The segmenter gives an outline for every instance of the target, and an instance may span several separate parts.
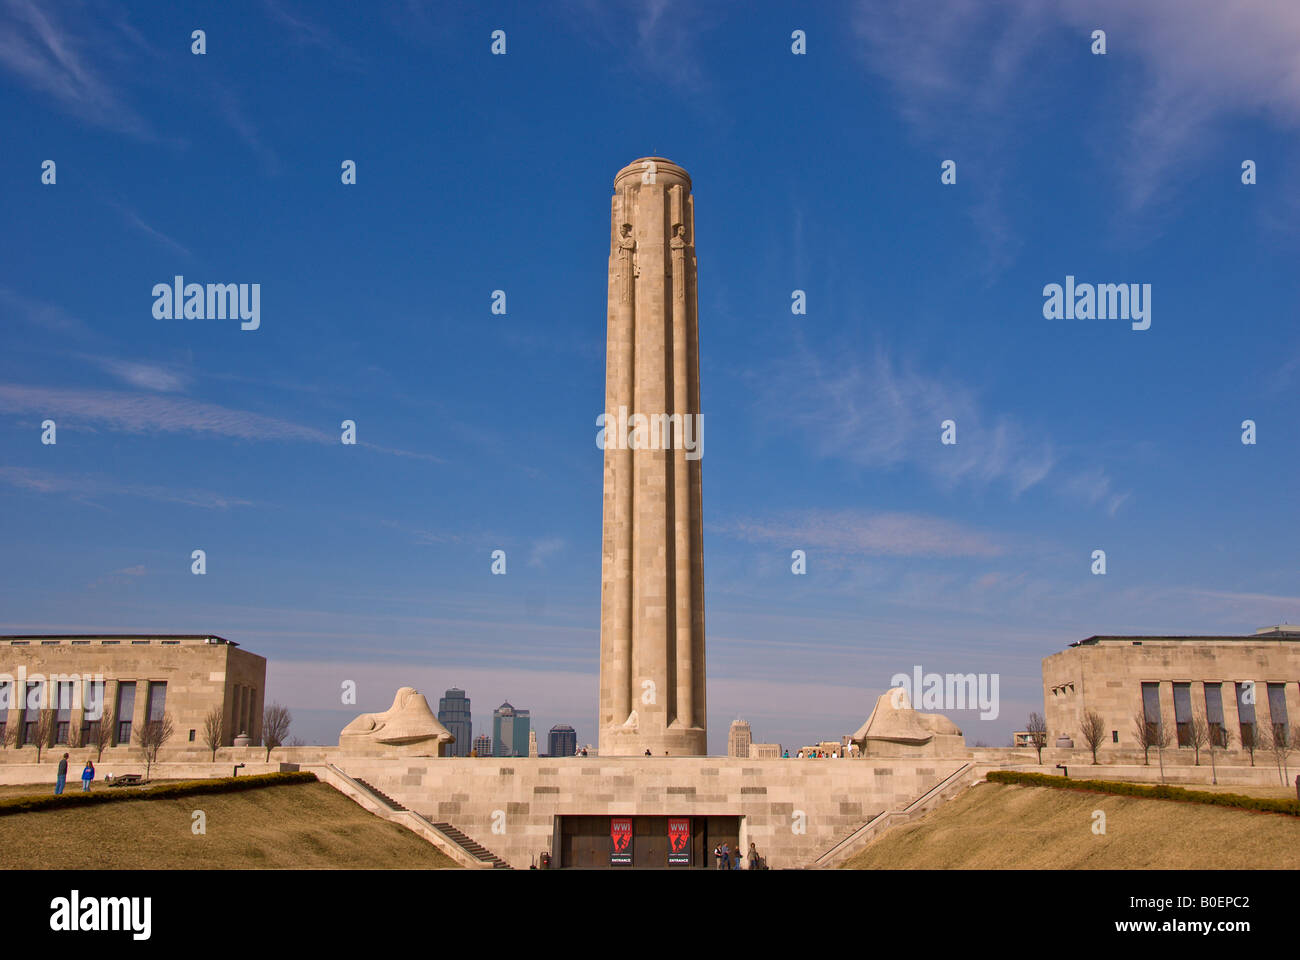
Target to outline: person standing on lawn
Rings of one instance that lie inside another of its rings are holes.
[[[90,792],[90,785],[94,778],[94,767],[92,761],[88,759],[81,775],[83,786],[83,792]]]
[[[68,754],[64,753],[58,764],[55,791],[55,795],[62,795],[65,784],[68,766]]]

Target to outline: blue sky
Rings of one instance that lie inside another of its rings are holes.
[[[1295,550],[1297,442],[1300,7],[1266,2],[1002,2],[715,3],[373,4],[263,2],[221,7],[0,0],[1,203],[6,240],[0,276],[0,631],[214,632],[269,658],[269,697],[288,704],[308,742],[331,742],[355,709],[339,704],[341,682],[357,681],[360,709],[384,709],[407,683],[434,699],[453,683],[470,691],[478,733],[502,699],[532,710],[536,727],[568,722],[593,743],[599,620],[601,454],[594,441],[603,395],[609,199],[616,170],[641,155],[669,156],[694,177],[699,277],[710,746],[721,753],[730,719],[749,718],[757,739],[793,746],[854,731],[895,672],[999,673],[1000,718],[953,713],[971,742],[1003,743],[1041,703],[1040,658],[1098,632],[1240,633],[1300,616]],[[243,332],[236,320],[155,320],[151,288],[180,274],[190,282],[261,283],[261,329]],[[1078,281],[1151,284],[1151,329],[1135,332],[1125,320],[1044,320],[1043,286]],[[339,444],[341,420],[357,421],[359,445]],[[490,575],[492,550],[507,551],[508,575]],[[940,421],[956,420],[958,444],[940,444]],[[191,550],[207,551],[207,575],[190,574]],[[807,575],[790,573],[793,549],[808,552]],[[791,314],[793,289],[807,291],[808,314]],[[506,30],[507,55],[489,53],[494,29]],[[190,53],[192,30],[206,30],[207,54]],[[1092,30],[1106,30],[1107,54],[1090,53]],[[40,443],[44,419],[56,420],[58,444]],[[1093,550],[1106,550],[1107,575],[1090,573]],[[807,55],[791,54],[794,29],[807,31]],[[357,162],[357,184],[340,183],[342,161]],[[490,313],[495,289],[507,291],[507,315]],[[1246,418],[1257,422],[1258,444],[1240,443]],[[44,160],[57,162],[57,184],[40,183]],[[940,183],[942,161],[956,162],[957,183]],[[1258,183],[1241,183],[1242,161],[1256,162]]]

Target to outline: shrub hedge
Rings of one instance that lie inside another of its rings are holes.
[[[315,782],[319,779],[313,772],[290,772],[184,781],[135,790],[100,789],[94,792],[77,792],[56,796],[54,794],[0,799],[0,816],[45,810],[70,808],[96,804],[128,801],[162,799],[197,795],[230,793],[267,787]]]
[[[1014,771],[991,771],[986,779],[991,782],[1048,787],[1062,789],[1198,803],[1255,811],[1300,816],[1300,802],[1294,799],[1257,798],[1238,794],[1191,790],[1177,786],[1142,784],[1127,782],[1073,779],[1037,773]]]

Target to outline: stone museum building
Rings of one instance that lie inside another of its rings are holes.
[[[1141,751],[1134,728],[1138,717],[1167,726],[1170,738],[1169,749],[1192,748],[1191,730],[1193,718],[1203,718],[1220,745],[1226,736],[1230,753],[1242,750],[1243,737],[1276,730],[1289,733],[1292,719],[1300,719],[1300,626],[1283,625],[1264,628],[1248,636],[1092,636],[1042,660],[1045,713],[1049,746],[1062,736],[1072,739],[1076,748],[1084,746],[1081,725],[1086,712],[1100,713],[1106,727],[1102,750]]]
[[[204,748],[204,719],[215,704],[223,708],[223,746],[230,746],[239,734],[246,734],[254,745],[260,742],[266,668],[265,658],[239,648],[237,643],[213,635],[76,635],[0,636],[0,731],[9,736],[20,729],[19,747],[34,743],[42,704],[53,713],[55,745],[85,744],[110,710],[112,718],[111,746],[129,745],[140,726],[170,713],[176,731],[162,752]]]

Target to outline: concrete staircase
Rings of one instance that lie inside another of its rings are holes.
[[[311,769],[323,783],[327,783],[375,815],[415,832],[462,866],[471,869],[512,869],[508,863],[483,847],[449,824],[436,824],[420,814],[409,809],[362,778],[350,776],[333,763],[320,765],[304,765],[304,769]]]
[[[444,822],[437,822],[432,825],[482,862],[489,863],[495,869],[513,869],[508,863],[466,835],[451,824]]]
[[[983,779],[983,774],[973,762],[964,765],[900,809],[883,811],[839,841],[815,860],[811,866],[821,868],[836,866],[856,853],[891,827],[908,822],[919,817]]]
[[[398,811],[407,811],[407,808],[372,785],[367,781],[359,777],[353,777],[352,779],[366,789],[373,795],[381,800],[391,809]]]

